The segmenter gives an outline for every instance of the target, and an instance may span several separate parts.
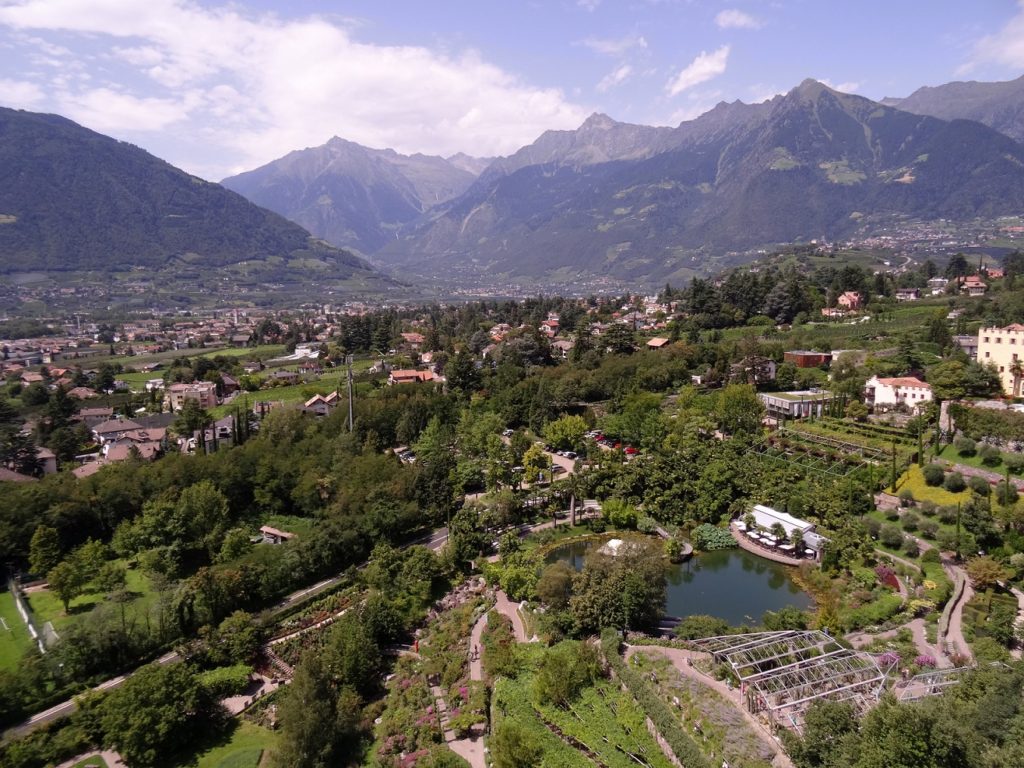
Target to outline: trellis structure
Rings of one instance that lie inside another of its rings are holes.
[[[896,691],[897,699],[902,702],[914,701],[943,693],[946,689],[959,683],[964,673],[973,667],[956,667],[952,668],[931,670],[917,675],[903,683],[897,684]]]
[[[874,655],[845,648],[825,632],[792,630],[712,637],[689,641],[693,648],[710,654],[716,662],[728,665],[739,682],[746,707],[752,713],[765,712],[775,723],[801,730],[805,710],[817,700],[851,701],[861,712],[877,703],[893,665],[882,668]]]

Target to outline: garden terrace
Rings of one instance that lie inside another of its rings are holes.
[[[769,461],[779,462],[795,466],[803,471],[811,471],[836,477],[845,477],[868,464],[881,464],[891,456],[885,451],[836,438],[784,429],[779,429],[748,449],[750,453]]]
[[[780,631],[713,637],[690,641],[692,648],[711,654],[715,662],[728,665],[745,694],[746,707],[753,713],[766,712],[777,723],[800,731],[804,712],[817,700],[850,701],[862,712],[876,703],[884,689],[889,669],[883,670],[873,655],[845,648],[830,636],[820,631]]]
[[[941,694],[948,688],[959,683],[964,673],[973,667],[954,667],[956,668],[937,669],[921,673],[912,677],[904,683],[898,684],[895,691],[897,699],[902,702],[915,701],[927,697]]]

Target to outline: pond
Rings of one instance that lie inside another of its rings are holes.
[[[669,616],[681,617],[698,614],[712,615],[727,621],[734,626],[759,623],[765,611],[791,606],[801,609],[813,608],[813,601],[792,579],[794,569],[759,557],[738,548],[697,554],[685,563],[669,565],[665,613]],[[580,571],[586,554],[603,543],[597,539],[570,543],[554,550],[547,557],[548,562],[565,561]]]

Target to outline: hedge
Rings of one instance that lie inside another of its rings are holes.
[[[665,702],[650,689],[639,673],[629,667],[619,654],[620,641],[617,631],[607,628],[602,635],[601,644],[606,659],[614,672],[653,722],[657,730],[665,740],[680,763],[688,768],[712,768],[694,741],[685,733],[678,719]]]
[[[230,666],[216,668],[200,673],[199,682],[213,697],[219,699],[243,693],[250,683],[251,667],[243,663]]]

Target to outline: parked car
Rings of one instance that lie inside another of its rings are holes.
[[[503,438],[504,437],[510,437],[514,434],[514,430],[510,429],[505,429],[502,433]]]
[[[624,450],[625,454],[630,455],[635,455],[639,454],[639,450],[632,446],[627,446]]]

